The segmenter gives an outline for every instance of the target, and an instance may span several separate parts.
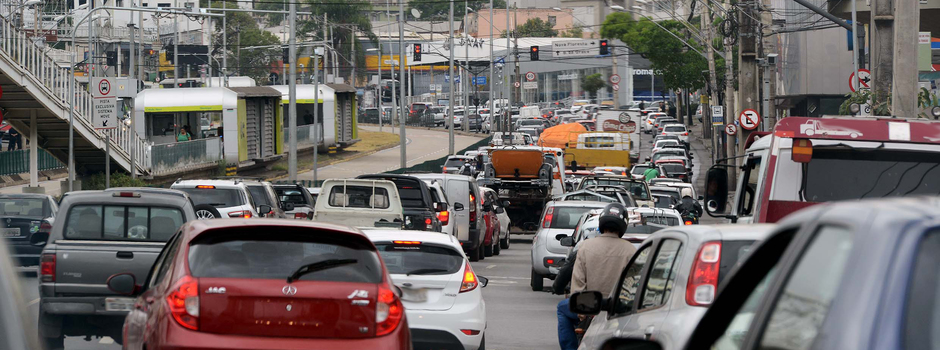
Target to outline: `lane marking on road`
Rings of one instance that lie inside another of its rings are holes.
[[[31,301],[27,304],[28,307],[36,304],[41,300],[38,298],[37,298]]]
[[[101,344],[114,344],[114,340],[110,337],[104,337],[98,342]]]
[[[491,269],[497,267],[497,265],[489,265],[484,268],[486,269]]]

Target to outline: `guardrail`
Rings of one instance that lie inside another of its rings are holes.
[[[221,138],[216,137],[188,141],[154,145],[150,146],[150,158],[142,161],[149,161],[150,167],[152,174],[159,175],[178,171],[197,166],[218,162],[222,157],[222,147]]]
[[[0,175],[11,175],[29,172],[29,161],[30,149],[23,149],[12,151],[0,152]],[[40,148],[38,155],[38,167],[40,171],[62,168],[66,166],[45,150]]]

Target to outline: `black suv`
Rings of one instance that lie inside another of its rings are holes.
[[[405,175],[385,174],[372,174],[370,175],[359,175],[357,179],[389,180],[395,183],[400,195],[405,219],[405,224],[404,229],[413,230],[441,232],[442,230],[441,223],[437,216],[438,208],[442,208],[441,204],[433,202],[431,193],[425,182],[417,178]]]

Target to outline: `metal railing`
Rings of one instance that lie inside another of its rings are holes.
[[[78,87],[82,86],[76,82],[74,96],[69,95],[69,79],[75,79],[71,69],[56,64],[56,60],[48,54],[41,44],[37,44],[23,32],[17,28],[9,18],[2,18],[0,30],[0,56],[6,56],[7,60],[18,64],[20,72],[28,79],[33,80],[35,86],[60,105],[67,112],[70,98],[75,97],[75,127],[93,131],[98,135],[100,139],[104,139],[104,132],[110,133],[111,139],[113,156],[129,159],[130,155],[131,143],[135,144],[137,150],[146,152],[147,144],[137,137],[132,137],[132,133],[129,128],[123,127],[106,131],[94,131],[91,119],[92,113],[92,95]],[[58,116],[67,122],[68,118],[67,114]],[[143,159],[145,155],[139,155],[137,159]]]
[[[9,175],[25,173],[29,173],[29,163],[30,149],[23,149],[12,151],[0,152],[0,175]],[[40,171],[62,168],[66,166],[45,150],[40,148],[38,155],[38,167]]]
[[[147,164],[150,164],[150,169],[153,174],[157,175],[175,172],[196,166],[212,163],[217,163],[222,157],[222,147],[221,138],[216,137],[149,146],[151,158]]]

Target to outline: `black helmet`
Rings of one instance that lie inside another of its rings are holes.
[[[603,210],[599,218],[599,229],[602,233],[610,231],[616,232],[619,235],[623,235],[627,229],[626,216],[626,211],[625,207],[617,203],[613,203],[606,206]]]

